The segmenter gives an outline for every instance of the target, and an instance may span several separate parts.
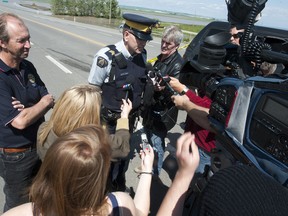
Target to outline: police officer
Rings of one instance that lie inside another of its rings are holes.
[[[157,23],[157,21],[140,15],[126,13],[122,15],[126,22],[123,26],[123,36],[122,40],[115,44],[101,49],[95,55],[88,79],[88,83],[98,86],[102,91],[102,109],[101,113],[102,119],[106,124],[108,129],[111,134],[115,133],[117,118],[120,117],[121,107],[123,98],[130,99],[133,105],[133,109],[129,118],[129,128],[130,132],[133,132],[133,128],[138,111],[141,104],[141,97],[145,87],[146,81],[146,66],[147,54],[145,48],[147,42],[153,39],[151,35],[152,29]],[[116,189],[121,190],[125,190],[125,170],[124,172],[123,161],[119,170],[119,174],[116,180],[118,186]],[[112,171],[115,164],[112,164]],[[121,180],[117,180],[120,175]]]
[[[130,98],[133,104],[133,110],[136,110],[140,105],[140,97],[144,88],[146,75],[145,68],[147,57],[145,47],[147,42],[153,39],[151,35],[152,28],[157,22],[156,20],[133,14],[124,14],[125,23],[123,27],[123,39],[114,45],[110,45],[98,51],[95,56],[93,61],[88,80],[89,83],[97,86],[102,89],[102,93],[103,105],[105,108],[103,116],[108,124],[110,133],[115,133],[115,120],[120,111],[121,104],[123,98]]]

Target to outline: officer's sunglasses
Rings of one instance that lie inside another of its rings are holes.
[[[133,35],[136,39],[144,42],[149,42],[149,41],[141,39],[135,35],[132,31],[128,31],[129,33]]]

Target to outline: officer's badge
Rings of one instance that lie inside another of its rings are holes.
[[[100,56],[97,58],[97,66],[100,66],[98,67],[103,68],[107,66],[108,65],[108,61],[104,58]]]
[[[35,78],[33,74],[28,74],[28,79],[33,85],[35,82]]]
[[[28,78],[29,82],[33,85],[31,86],[36,86],[35,80],[35,76],[32,74],[28,74]]]

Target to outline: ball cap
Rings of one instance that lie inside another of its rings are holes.
[[[125,21],[124,27],[125,27],[131,30],[135,36],[141,40],[149,41],[153,39],[151,35],[152,31],[152,27],[157,26],[155,25],[159,22],[157,20],[151,19],[150,18],[139,15],[127,13],[123,14]]]

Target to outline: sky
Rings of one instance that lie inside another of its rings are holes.
[[[164,10],[176,12],[186,13],[194,15],[207,17],[212,18],[219,20],[227,20],[227,8],[225,0],[176,0],[118,0],[118,4],[128,6],[142,7],[154,9],[159,10]],[[272,27],[277,28],[284,29],[288,30],[288,0],[268,0],[265,7],[262,11],[262,17],[257,23],[257,25]]]

